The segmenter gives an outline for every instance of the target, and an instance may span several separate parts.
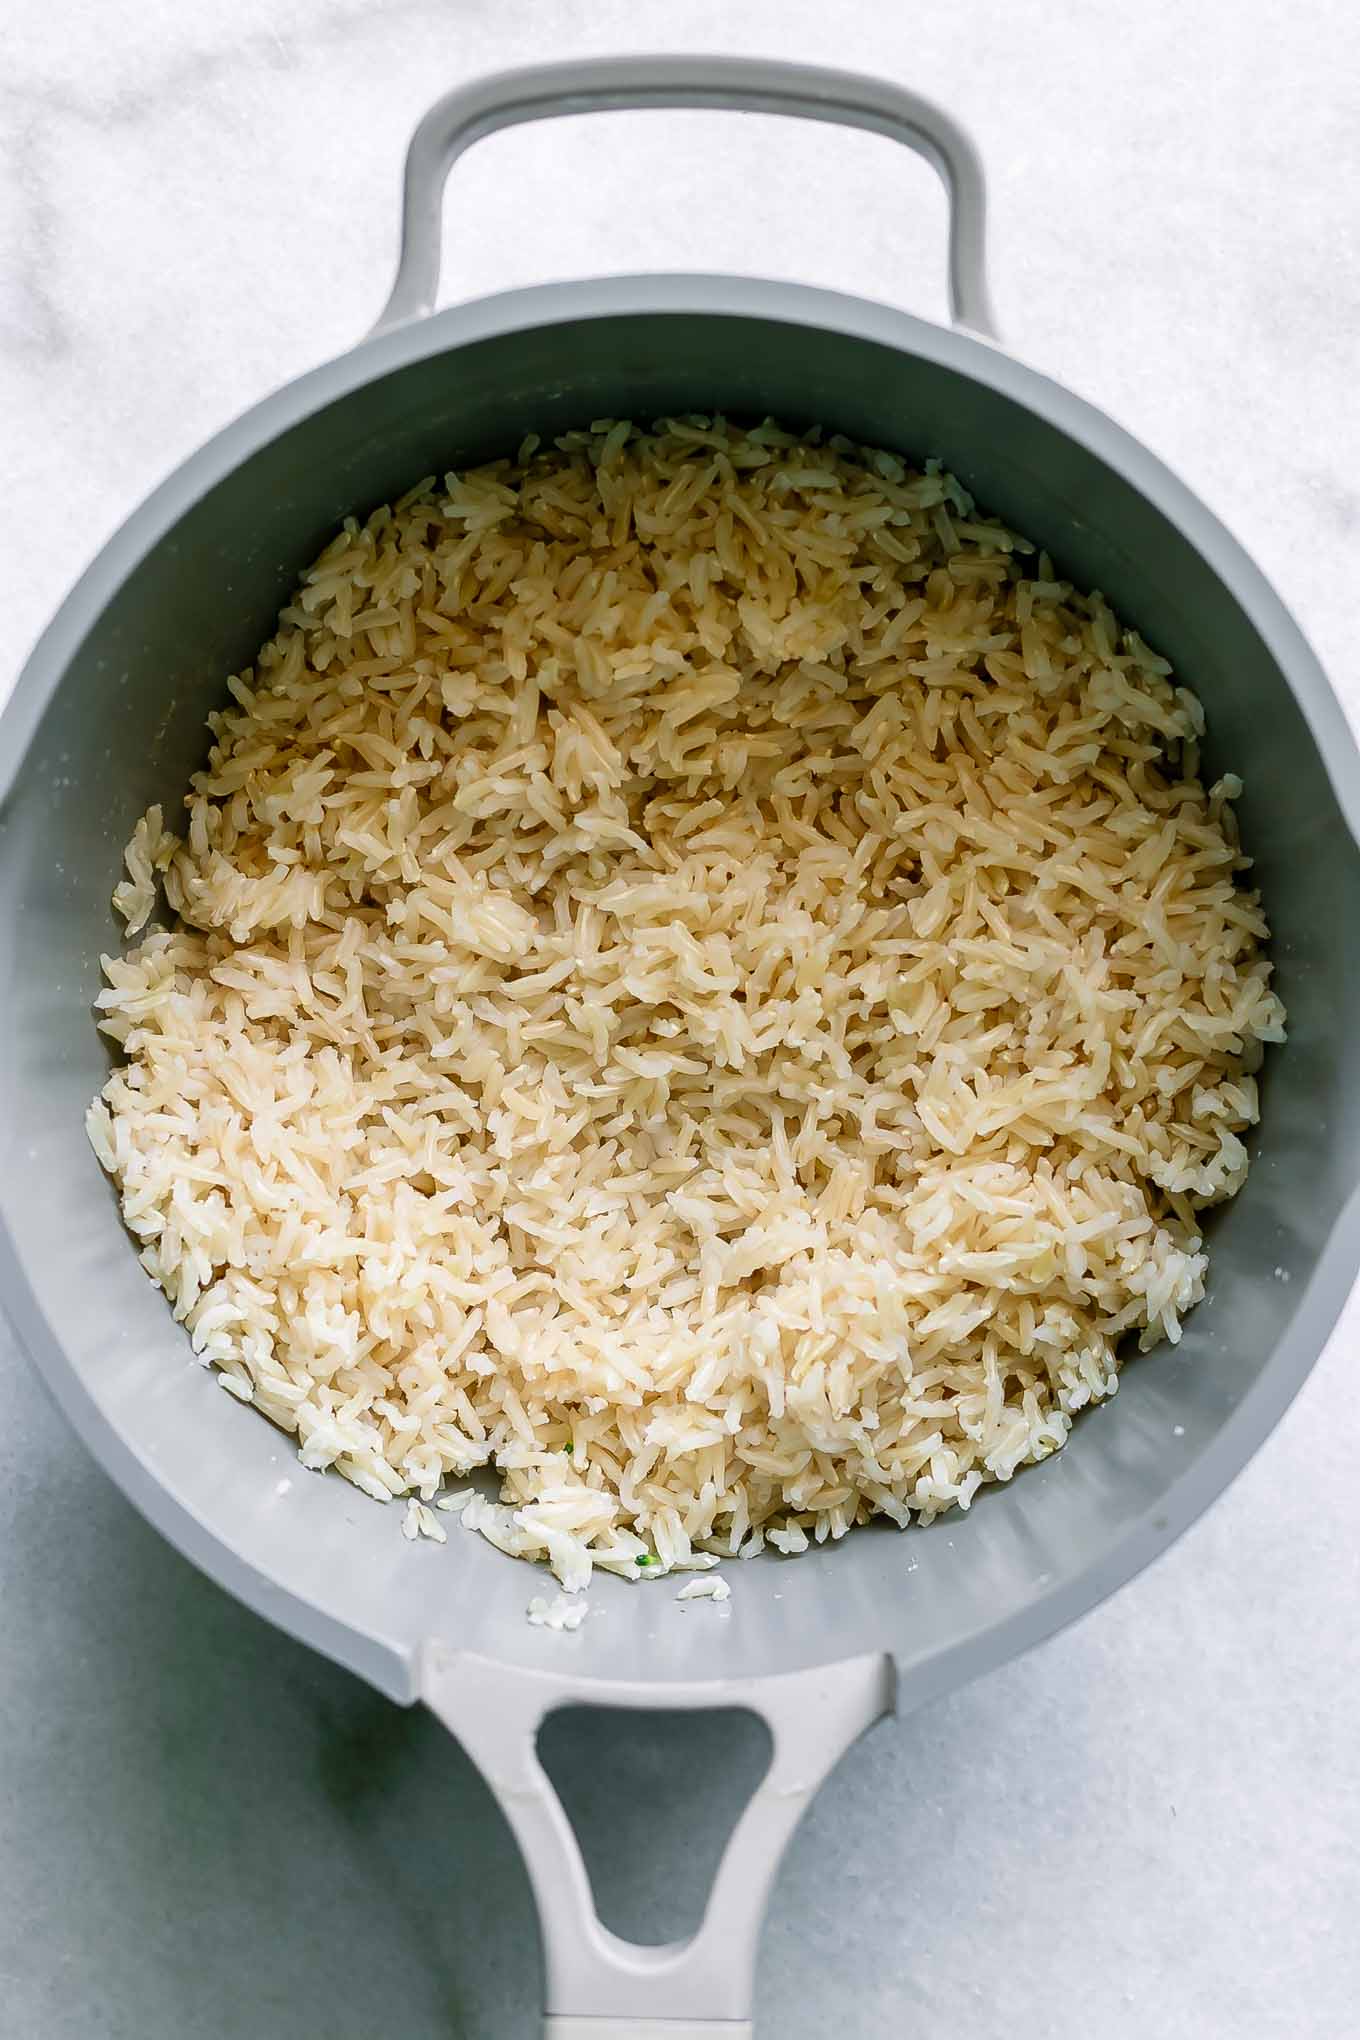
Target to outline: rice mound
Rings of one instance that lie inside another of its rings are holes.
[[[1205,1282],[1198,1212],[1241,1186],[1262,1045],[1285,1032],[1230,804],[1241,784],[1198,779],[1199,703],[1098,595],[1074,591],[1026,541],[979,515],[956,479],[847,442],[691,417],[647,431],[605,423],[413,492],[342,531],[308,572],[253,669],[234,678],[179,839],[154,808],[137,828],[117,900],[136,934],[162,886],[177,925],[106,961],[101,1025],[125,1051],[89,1116],[90,1135],[151,1274],[226,1387],[296,1434],[304,1466],[335,1468],[373,1497],[436,1498],[447,1478],[494,1466],[503,1503],[464,1499],[464,1520],[579,1589],[595,1565],[634,1577],[837,1536],[871,1515],[926,1520],[1063,1445],[1075,1411],[1116,1391],[1120,1340],[1174,1340]]]

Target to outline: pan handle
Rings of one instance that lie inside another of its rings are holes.
[[[872,1654],[822,1667],[760,1679],[665,1685],[607,1684],[566,1674],[514,1668],[430,1642],[421,1660],[421,1696],[477,1764],[515,1833],[535,1894],[543,1935],[546,1984],[545,2040],[751,2040],[751,2004],[757,1943],[769,1889],[784,1848],[820,1784],[853,1741],[894,1706],[895,1674],[891,1657]],[[734,1829],[717,1872],[702,1923],[691,1940],[662,1947],[637,1946],[610,1932],[597,1917],[585,1866],[570,1823],[536,1752],[538,1730],[548,1715],[568,1705],[601,1705],[626,1709],[743,1707],[763,1719],[773,1740],[770,1766]]]
[[[949,196],[949,291],[953,322],[992,339],[997,336],[985,269],[985,186],[980,160],[968,134],[939,107],[900,87],[867,75],[752,58],[687,55],[587,59],[495,74],[454,90],[430,108],[413,135],[405,166],[401,250],[393,289],[374,331],[383,331],[433,311],[439,284],[443,190],[451,167],[474,142],[503,128],[543,119],[590,112],[666,108],[730,110],[795,116],[883,133],[925,158],[940,175]]]

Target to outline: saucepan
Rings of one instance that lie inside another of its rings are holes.
[[[755,1940],[779,1852],[823,1777],[864,1727],[988,1669],[1085,1612],[1166,1547],[1243,1466],[1297,1390],[1339,1313],[1360,1256],[1360,757],[1302,635],[1251,560],[1177,478],[1116,423],[997,344],[984,275],[982,174],[955,122],[907,92],[873,79],[757,61],[687,57],[577,63],[490,78],[445,97],[419,126],[409,152],[400,272],[376,331],[351,352],[273,394],[187,461],[128,521],[78,583],[39,644],[0,723],[0,968],[7,1044],[0,1070],[0,1284],[20,1337],[94,1456],[149,1519],[205,1572],[265,1616],[402,1702],[431,1707],[481,1766],[523,1848],[542,1916],[549,2035],[562,2040],[749,2035]],[[1200,695],[1208,714],[1207,767],[1242,775],[1241,826],[1270,915],[1291,1040],[1268,1059],[1254,1163],[1244,1190],[1210,1225],[1210,1288],[1179,1343],[1131,1359],[1115,1402],[1081,1417],[1065,1451],[924,1530],[865,1529],[791,1560],[766,1554],[738,1566],[727,1620],[675,1611],[672,1587],[605,1580],[592,1589],[600,1614],[569,1637],[525,1622],[533,1575],[470,1533],[416,1553],[384,1511],[332,1476],[302,1476],[282,1435],[217,1392],[139,1266],[82,1124],[106,1067],[91,1015],[122,845],[149,802],[173,807],[204,752],[204,717],[266,634],[292,582],[345,514],[381,503],[413,481],[597,419],[719,410],[943,458],[987,508],[1042,543],[1076,584],[1099,587]],[[435,312],[442,189],[451,164],[481,135],[557,115],[664,106],[780,113],[872,130],[929,158],[948,186],[952,328],[864,298],[718,275],[639,275],[526,289]],[[638,1948],[604,1929],[572,1831],[537,1754],[540,1724],[566,1704],[629,1709],[747,1708],[769,1726],[770,1765],[734,1830],[699,1931],[685,1943]]]

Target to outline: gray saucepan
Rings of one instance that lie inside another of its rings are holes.
[[[96,1459],[168,1538],[231,1593],[403,1703],[425,1702],[483,1769],[523,1847],[543,1919],[548,2035],[565,2040],[749,2035],[755,1941],[778,1854],[819,1782],[864,1727],[992,1667],[1089,1609],[1167,1546],[1244,1465],[1294,1395],[1339,1313],[1360,1254],[1360,960],[1346,933],[1360,924],[1360,760],[1337,703],[1302,636],[1251,560],[1171,472],[1109,419],[995,344],[984,278],[982,178],[971,145],[941,111],[877,80],[756,61],[677,58],[581,63],[490,78],[443,99],[419,127],[409,152],[400,274],[378,329],[357,348],[268,398],[188,461],[134,514],[83,576],[37,647],[0,722],[0,957],[8,1042],[0,1072],[0,1294],[36,1364]],[[107,1064],[91,1018],[122,844],[150,801],[172,809],[204,751],[204,717],[267,634],[289,586],[344,514],[382,502],[414,480],[597,418],[711,410],[823,426],[916,456],[940,455],[987,507],[1044,544],[1077,584],[1100,587],[1204,700],[1208,767],[1244,776],[1241,822],[1272,921],[1291,1040],[1269,1060],[1250,1180],[1211,1224],[1211,1288],[1180,1342],[1131,1361],[1115,1403],[1081,1418],[1064,1453],[981,1495],[968,1515],[902,1536],[870,1527],[790,1562],[766,1555],[743,1566],[728,1621],[686,1618],[667,1589],[605,1579],[593,1590],[603,1615],[567,1637],[525,1623],[532,1574],[469,1534],[417,1564],[391,1518],[336,1477],[297,1478],[279,1493],[287,1441],[216,1389],[140,1268],[82,1126]],[[928,157],[950,191],[951,329],[863,299],[707,274],[628,277],[520,291],[434,313],[442,187],[453,160],[479,137],[513,123],[596,110],[677,106],[794,115],[875,130]],[[573,1834],[535,1753],[539,1724],[566,1703],[649,1709],[746,1707],[769,1725],[772,1762],[735,1829],[697,1935],[665,1949],[625,1944],[599,1923]]]

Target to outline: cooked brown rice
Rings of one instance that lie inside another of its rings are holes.
[[[372,1496],[432,1501],[450,1478],[493,1465],[503,1503],[460,1497],[463,1520],[577,1588],[597,1565],[634,1577],[839,1535],[869,1515],[927,1519],[1062,1445],[1077,1409],[1116,1390],[1119,1341],[1175,1339],[1205,1280],[1197,1211],[1241,1186],[1261,1043],[1284,1038],[1257,897],[1242,888],[1230,778],[1206,791],[1197,775],[1201,708],[1139,638],[975,506],[950,475],[847,444],[688,418],[646,433],[611,423],[417,490],[339,534],[307,574],[254,668],[234,678],[178,839],[155,809],[137,826],[117,902],[137,934],[162,885],[177,924],[107,962],[102,1025],[125,1050],[88,1122],[145,1263],[223,1384],[296,1434],[306,1467],[335,1467]],[[427,1510],[405,1516],[410,1536],[442,1534]]]

